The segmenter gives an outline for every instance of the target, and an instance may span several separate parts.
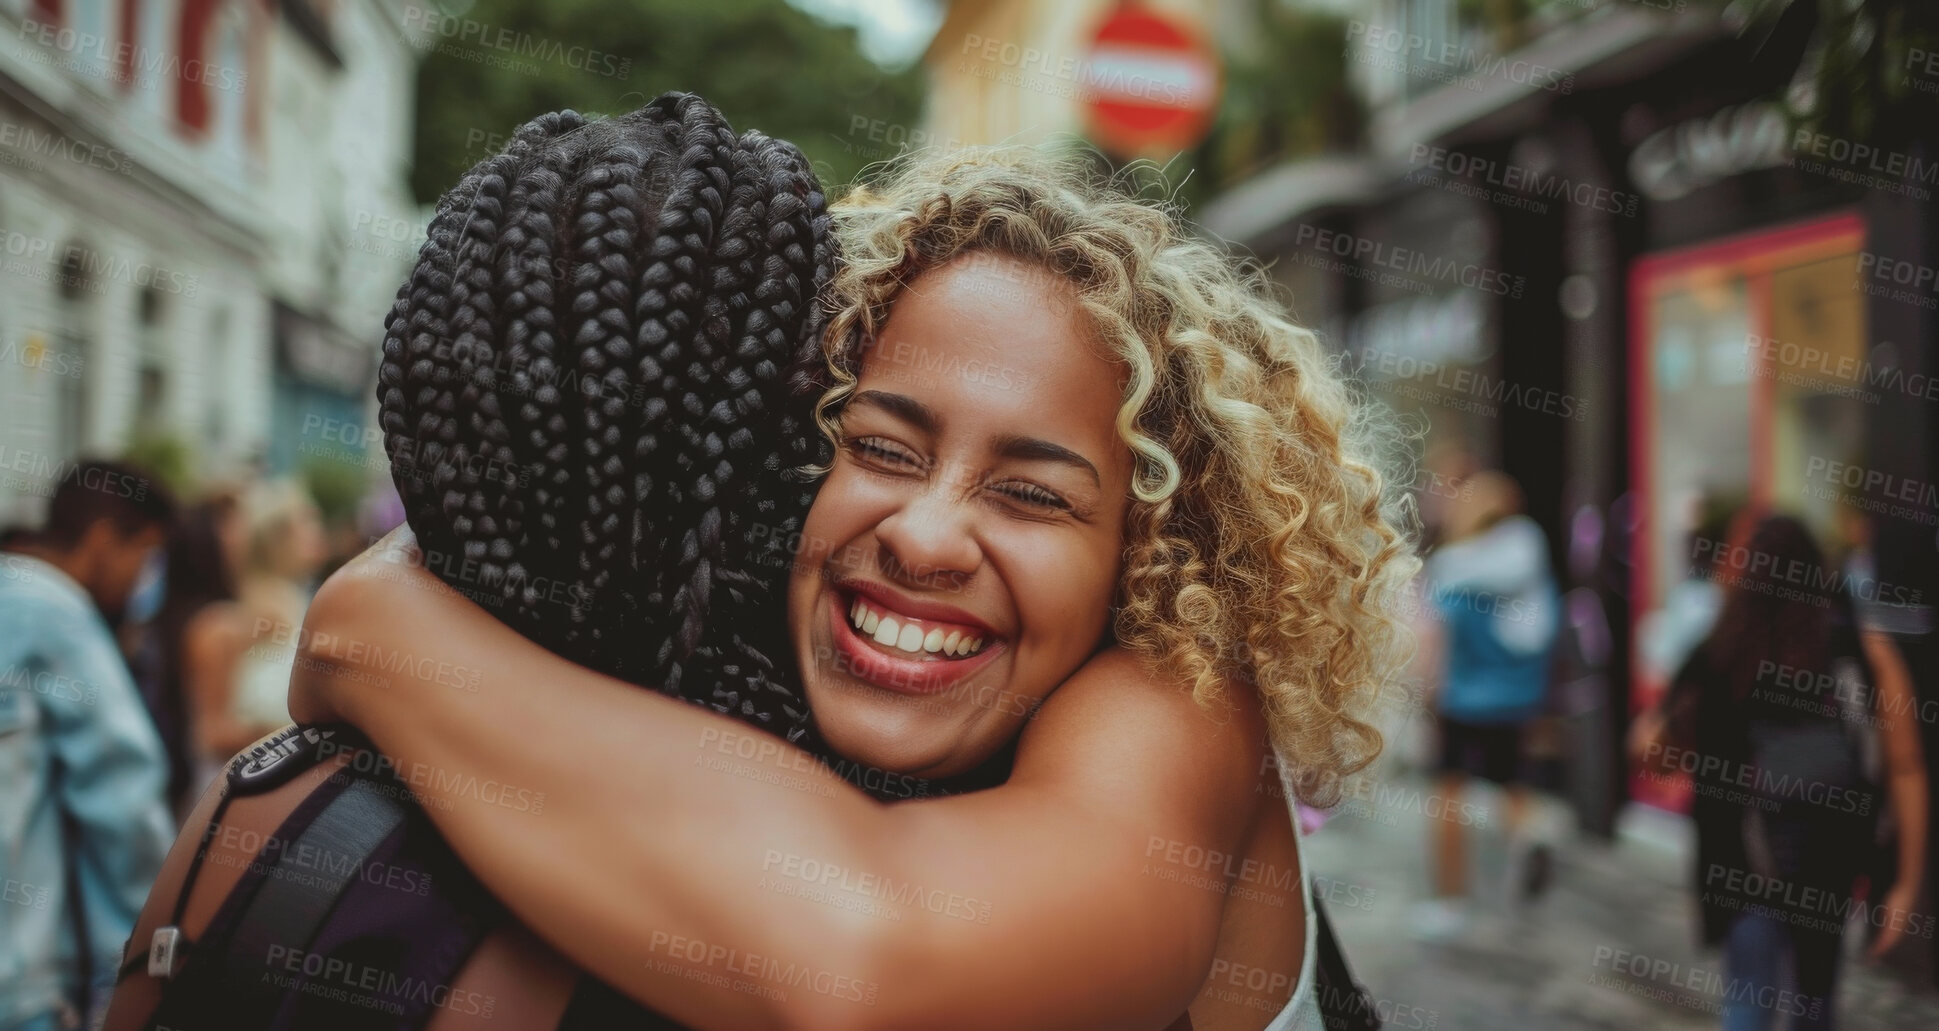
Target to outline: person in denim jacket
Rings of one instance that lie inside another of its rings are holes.
[[[174,834],[165,798],[167,767],[162,745],[109,629],[157,553],[174,506],[163,486],[134,469],[109,463],[83,462],[64,468],[42,532],[12,536],[0,550],[0,786],[0,958],[0,1028],[45,1031],[78,1026],[104,1002],[126,939]]]

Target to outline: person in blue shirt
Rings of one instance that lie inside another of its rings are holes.
[[[1460,496],[1447,507],[1444,541],[1426,560],[1423,572],[1428,596],[1442,629],[1442,669],[1433,701],[1440,739],[1439,790],[1450,809],[1456,809],[1469,777],[1481,777],[1504,789],[1511,861],[1523,892],[1538,892],[1546,878],[1547,850],[1525,835],[1531,801],[1523,774],[1523,740],[1528,724],[1542,711],[1560,620],[1560,599],[1548,559],[1548,543],[1540,526],[1523,513],[1520,487],[1504,473],[1482,470],[1463,479]],[[1441,820],[1432,850],[1435,896],[1413,913],[1415,936],[1432,941],[1452,937],[1465,925],[1467,888],[1466,829],[1461,820]]]
[[[162,484],[131,466],[85,460],[64,468],[42,531],[9,536],[0,552],[0,800],[0,1028],[41,1031],[82,1026],[90,1012],[104,1009],[121,950],[174,834],[164,792],[168,770],[161,742],[110,630],[158,553],[175,509]]]

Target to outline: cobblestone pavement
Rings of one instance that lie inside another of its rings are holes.
[[[1508,903],[1506,850],[1497,831],[1470,833],[1470,867],[1476,890],[1469,923],[1455,936],[1437,943],[1418,942],[1410,933],[1414,905],[1427,895],[1426,853],[1430,814],[1464,811],[1436,799],[1427,781],[1403,774],[1387,781],[1375,802],[1350,804],[1307,840],[1307,856],[1354,973],[1376,995],[1393,1031],[1494,1029],[1716,1029],[1729,982],[1719,950],[1698,948],[1689,879],[1693,836],[1685,819],[1631,805],[1615,842],[1606,843],[1565,830],[1549,835],[1557,843],[1552,888],[1542,899],[1520,908]],[[1852,935],[1838,990],[1838,1026],[1847,1029],[1939,1029],[1939,991],[1912,987],[1912,978],[1865,962]],[[1499,807],[1482,788],[1468,801],[1489,811],[1487,826],[1497,828]],[[1541,807],[1542,825],[1556,827],[1569,823],[1559,804]]]

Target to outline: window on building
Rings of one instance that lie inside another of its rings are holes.
[[[158,287],[152,284],[141,289],[137,305],[138,327],[138,374],[135,422],[136,431],[144,433],[160,431],[165,427],[168,403],[169,373],[166,326],[168,314],[167,295]]]
[[[93,409],[102,372],[94,352],[95,322],[98,315],[86,256],[92,252],[84,241],[70,240],[62,250],[57,276],[58,309],[49,347],[74,356],[76,374],[59,377],[52,386],[51,399],[54,409],[48,426],[53,434],[53,449],[65,460],[93,447]]]

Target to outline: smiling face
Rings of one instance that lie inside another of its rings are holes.
[[[816,722],[835,753],[891,771],[931,777],[967,772],[1011,740],[1037,704],[1086,660],[1100,643],[1119,575],[1133,459],[1113,427],[1126,375],[1084,324],[1069,284],[1028,264],[979,252],[923,274],[899,294],[874,345],[863,355],[857,384],[841,413],[841,445],[808,516],[790,587],[790,628]]]

